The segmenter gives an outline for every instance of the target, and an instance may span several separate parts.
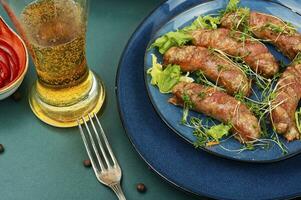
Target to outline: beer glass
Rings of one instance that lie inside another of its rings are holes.
[[[32,110],[37,117],[48,124],[59,127],[69,127],[76,126],[78,119],[90,113],[97,113],[101,108],[104,102],[105,96],[104,86],[100,79],[87,67],[86,52],[86,35],[88,12],[88,0],[1,0],[1,3],[13,22],[17,30],[23,38],[31,54],[37,72],[38,78],[31,90],[29,96],[29,102]]]

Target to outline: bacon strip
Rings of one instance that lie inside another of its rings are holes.
[[[231,123],[233,127],[232,131],[237,133],[236,138],[242,142],[254,141],[260,137],[260,128],[259,123],[257,119],[249,109],[242,103],[234,98],[223,92],[219,91],[212,87],[206,87],[199,84],[193,83],[187,83],[181,82],[174,87],[172,92],[174,96],[168,100],[174,105],[183,106],[183,95],[189,95],[190,99],[193,104],[193,109],[198,112],[203,113],[220,121],[224,123]]]
[[[274,16],[263,13],[255,12],[251,12],[248,20],[249,26],[254,35],[258,38],[262,39],[267,40],[275,46],[284,54],[290,59],[294,59],[299,52],[301,52],[301,34],[289,28],[289,26],[280,19]],[[226,28],[231,29],[237,26],[240,20],[239,16],[235,13],[228,13],[222,18],[221,23],[222,27]],[[272,29],[276,26],[277,28]]]
[[[296,123],[295,114],[299,102],[301,98],[301,64],[293,64],[286,69],[286,70],[282,75],[279,80],[276,91],[276,97],[272,103],[272,107],[276,107],[272,111],[271,119],[276,132],[280,134],[284,134],[284,136],[289,142],[296,139],[300,139],[300,134],[297,127]]]
[[[172,47],[165,53],[164,58],[164,64],[175,64],[180,65],[182,70],[186,72],[194,72],[199,70],[203,72],[206,77],[212,81],[216,82],[220,86],[224,87],[228,93],[232,95],[239,92],[246,96],[250,94],[250,82],[246,75],[239,68],[229,61],[223,56],[219,54],[210,51],[206,48],[202,47],[190,46],[186,46],[182,47]]]
[[[258,73],[266,77],[272,77],[279,71],[279,66],[273,55],[269,51],[267,47],[262,43],[253,39],[249,38],[241,33],[227,29],[223,28],[218,28],[220,29],[212,30],[200,29],[192,32],[193,44],[199,46],[215,48],[220,50],[232,56],[238,56],[242,58],[253,70],[253,71]],[[241,39],[242,37],[247,37],[244,42]]]

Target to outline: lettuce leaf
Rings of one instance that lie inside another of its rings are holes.
[[[203,17],[201,16],[196,19],[190,26],[187,26],[180,30],[173,32],[169,32],[155,40],[155,42],[151,45],[150,49],[156,47],[158,48],[161,54],[165,54],[167,50],[174,46],[179,47],[183,46],[187,44],[193,40],[193,38],[190,33],[190,32],[201,28],[202,29],[216,29],[217,27],[220,23],[220,18],[218,17],[213,17],[208,15],[208,16]]]
[[[215,141],[218,141],[223,137],[228,135],[232,127],[231,125],[220,124],[218,125],[212,126],[210,129],[206,130],[206,134],[207,134],[212,137]]]
[[[301,107],[298,112],[298,109],[295,114],[296,124],[297,127],[300,134],[301,136]]]
[[[192,36],[188,33],[186,33],[181,31],[178,31],[174,32],[170,32],[162,36],[155,40],[155,41],[151,46],[150,48],[158,47],[160,53],[163,54],[169,49],[174,46],[182,46],[186,44],[192,40]]]
[[[172,46],[180,47],[187,44],[193,40],[192,36],[191,36],[190,32],[199,29],[217,29],[219,24],[220,24],[221,16],[214,17],[209,15],[205,16],[200,16],[192,22],[192,24],[174,32],[169,32],[158,38],[155,41],[150,47],[149,49],[151,49],[157,47],[160,53],[165,54]],[[238,10],[239,6],[240,0],[229,0],[229,2],[224,12],[223,13],[233,12]]]
[[[220,17],[215,17],[208,15],[206,16],[200,16],[196,19],[194,21],[191,25],[183,28],[182,31],[186,32],[193,31],[199,29],[217,29],[219,24],[220,24]]]
[[[152,66],[147,72],[151,77],[151,84],[154,85],[158,86],[160,92],[163,93],[170,93],[175,85],[181,81],[189,82],[193,82],[194,80],[187,75],[183,76],[182,75],[181,69],[179,65],[168,65],[164,70],[163,67],[160,63],[159,64],[156,55],[152,55]]]

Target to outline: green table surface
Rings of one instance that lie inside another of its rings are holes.
[[[29,89],[36,78],[34,67],[31,62],[28,73],[20,89],[22,100],[16,103],[11,97],[0,102],[0,143],[5,146],[5,153],[0,155],[0,200],[94,200],[99,199],[108,200],[117,199],[111,190],[100,184],[96,179],[93,170],[83,167],[82,161],[87,158],[85,150],[77,128],[63,129],[55,128],[47,125],[38,120],[31,111],[27,99]],[[91,2],[89,21],[87,45],[87,55],[90,68],[100,75],[105,83],[107,91],[107,103],[104,111],[101,120],[110,142],[123,170],[122,186],[128,199],[162,200],[169,199],[177,200],[198,199],[178,190],[163,180],[150,169],[139,156],[130,142],[122,126],[118,111],[114,89],[115,85],[115,77],[120,56],[129,38],[144,17],[163,1],[161,0],[95,0]],[[135,185],[142,181],[147,187],[147,192],[143,194],[137,192]],[[1,15],[9,22],[5,13],[1,8]]]

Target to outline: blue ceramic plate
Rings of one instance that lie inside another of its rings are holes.
[[[293,156],[301,151],[301,141],[287,142],[283,138],[279,138],[287,148],[288,152],[287,154],[283,154],[282,150],[275,143],[271,142],[270,148],[266,149],[261,148],[251,151],[238,152],[243,146],[238,141],[233,138],[227,140],[220,145],[209,147],[203,147],[207,151],[223,157],[242,161],[255,162],[269,162],[278,161]],[[193,134],[193,129],[184,126],[180,123],[182,116],[182,108],[176,107],[168,103],[167,102],[171,95],[161,94],[157,88],[150,84],[150,77],[146,72],[151,66],[152,60],[151,54],[155,54],[162,61],[162,57],[157,50],[152,50],[150,51],[146,51],[145,59],[145,76],[146,86],[151,100],[155,108],[159,115],[173,131],[177,133],[189,142],[194,143],[196,139]],[[151,43],[157,38],[165,33],[179,29],[190,24],[196,17],[201,15],[216,14],[222,9],[226,7],[228,1],[224,0],[216,0],[212,1],[205,1],[183,10],[175,15],[171,13],[167,16],[171,19],[163,23],[156,28],[154,28],[148,33],[147,33]],[[274,15],[294,24],[301,32],[301,16],[283,5],[269,1],[259,0],[242,0],[240,5],[245,6],[257,11]],[[272,46],[268,44],[268,47],[277,59],[289,64],[289,61]],[[206,116],[198,114],[194,112],[190,112],[190,116],[200,117],[204,121],[206,121]],[[258,93],[259,92],[256,88],[252,88]],[[272,130],[270,127],[270,135],[272,134]],[[252,98],[256,100],[255,94]]]
[[[147,46],[152,36],[152,31],[157,30],[169,21],[175,16],[190,8],[196,6],[205,1],[195,0],[183,1],[185,0],[171,0],[164,3],[159,7],[141,24],[133,35],[124,51],[123,55],[120,61],[118,73],[116,79],[116,92],[120,114],[125,129],[128,136],[135,148],[148,165],[167,181],[184,190],[198,195],[211,197],[218,199],[241,199],[245,200],[276,199],[287,199],[301,196],[301,171],[299,167],[301,164],[301,156],[297,156],[280,162],[266,164],[238,162],[213,156],[205,152],[194,149],[192,146],[175,135],[158,116],[149,99],[144,82],[144,57]]]

